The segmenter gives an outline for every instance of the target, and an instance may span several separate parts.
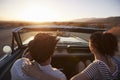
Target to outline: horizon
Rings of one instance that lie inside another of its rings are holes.
[[[36,22],[64,22],[73,20],[77,19],[90,18],[104,18],[120,16],[120,4],[119,6],[120,0],[19,0],[0,0],[0,22],[1,20],[6,21],[19,21]]]
[[[118,17],[120,17],[120,16],[111,16],[107,17],[102,17],[96,18],[98,17],[94,17],[86,18],[88,17],[84,18],[79,18],[70,20],[66,21],[68,20],[64,21],[32,21],[20,20],[0,20],[1,23],[2,21],[5,22],[27,22],[40,23],[46,23],[59,22],[76,22],[76,20],[89,19],[100,19],[105,18],[103,19],[107,18]],[[86,20],[85,22],[87,22]]]

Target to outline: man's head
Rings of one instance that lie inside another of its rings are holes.
[[[39,63],[42,63],[50,58],[53,54],[57,41],[58,41],[55,36],[53,36],[48,34],[42,33],[40,33],[36,35],[33,40],[29,42],[28,47],[30,54],[35,61]]]
[[[113,27],[106,32],[111,33],[117,37],[118,41],[118,47],[119,53],[118,51],[119,54],[116,54],[120,56],[120,30],[120,26],[116,26],[118,27]]]

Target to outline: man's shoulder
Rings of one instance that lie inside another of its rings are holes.
[[[16,68],[20,67],[25,63],[30,60],[27,58],[19,58],[21,59],[17,59],[13,65],[12,67],[16,67]]]
[[[21,63],[25,62],[30,60],[27,58],[20,58],[16,60],[14,64],[23,64]]]
[[[63,72],[59,69],[55,68],[51,68],[54,69],[52,70],[58,73],[63,74]]]
[[[42,71],[53,76],[57,77],[58,78],[62,78],[60,79],[66,80],[66,77],[64,73],[58,69],[53,67],[52,67],[51,63],[50,65],[47,65],[43,67],[44,66],[40,67],[42,66],[39,67],[43,70]]]
[[[66,76],[65,75],[60,69],[54,68],[53,67],[53,72],[57,77],[62,78],[65,80],[66,80]]]
[[[24,74],[22,70],[22,67],[25,63],[26,65],[28,60],[29,62],[29,59],[27,58],[19,58],[21,59],[17,59],[13,65],[11,69],[11,75],[13,79],[18,80],[24,79],[25,80],[35,80],[33,79],[25,74]]]

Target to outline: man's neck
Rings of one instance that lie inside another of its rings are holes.
[[[45,66],[51,64],[51,58],[47,59],[46,61],[39,63],[41,66]]]
[[[45,66],[50,64],[51,62],[51,60],[49,59],[39,64],[42,66]]]
[[[45,66],[51,64],[49,63],[44,62],[39,64],[42,66]]]

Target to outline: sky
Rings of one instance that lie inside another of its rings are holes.
[[[39,22],[50,21],[67,21],[76,19],[85,18],[104,18],[114,16],[120,16],[120,0],[0,0],[0,20],[10,20],[31,21]]]

